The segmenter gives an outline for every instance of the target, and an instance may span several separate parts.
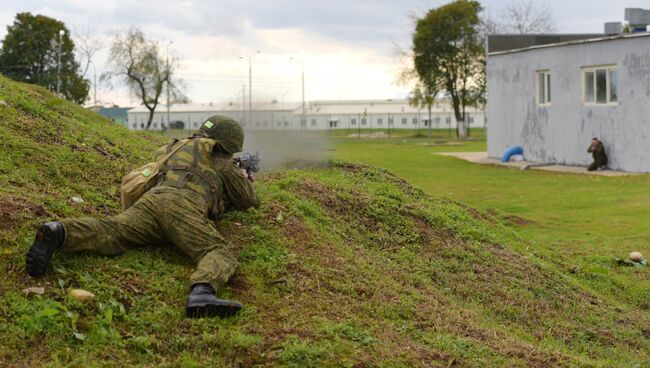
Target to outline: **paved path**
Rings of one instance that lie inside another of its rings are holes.
[[[530,163],[526,161],[516,161],[504,163],[501,163],[499,159],[489,158],[486,152],[441,152],[436,154],[454,157],[475,163],[502,166],[516,168],[521,168]],[[642,173],[635,173],[610,170],[587,171],[586,167],[578,166],[556,165],[549,165],[551,166],[530,167],[530,169],[558,172],[577,174],[581,174],[603,176],[616,176],[639,175]]]

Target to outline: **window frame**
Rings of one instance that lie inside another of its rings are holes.
[[[536,70],[536,101],[538,106],[545,107],[550,106],[552,102],[551,85],[551,74],[550,69],[545,69],[541,70]],[[543,90],[544,100],[542,101],[540,81],[540,77],[544,78],[543,79]]]
[[[605,64],[603,65],[599,65],[585,66],[581,67],[581,100],[583,105],[591,107],[598,106],[602,107],[611,106],[618,106],[619,86],[619,81],[616,64]],[[598,102],[598,76],[597,78],[598,71],[602,71],[605,70],[606,81],[605,88],[606,98],[606,102]],[[592,86],[593,88],[593,100],[587,102],[586,83],[587,85],[586,75],[591,72],[593,76]],[[614,72],[616,82],[615,87],[616,95],[615,93],[616,99],[612,101],[612,86],[611,82],[612,78],[612,72]]]

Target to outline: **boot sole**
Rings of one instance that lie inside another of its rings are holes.
[[[187,316],[191,318],[212,317],[216,316],[222,318],[226,318],[234,315],[238,313],[241,309],[239,306],[223,304],[219,305],[211,304],[198,304],[194,305],[188,305],[186,309]]]
[[[26,256],[26,270],[29,275],[33,277],[43,277],[50,262],[54,251],[50,249],[53,248],[56,241],[56,234],[52,232],[49,227],[42,226],[37,230],[35,239]]]

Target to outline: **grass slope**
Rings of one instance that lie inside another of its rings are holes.
[[[620,177],[604,177],[539,171],[535,170],[524,171],[471,163],[435,153],[454,151],[486,151],[485,142],[450,142],[437,145],[426,139],[410,139],[360,141],[340,139],[334,144],[336,157],[345,160],[354,160],[388,169],[436,197],[449,198],[488,211],[497,211],[524,225],[516,227],[517,232],[530,241],[536,255],[550,260],[584,287],[606,300],[650,315],[650,268],[620,267],[614,260],[618,258],[625,258],[630,251],[640,251],[647,256],[650,252],[650,234],[648,227],[650,192],[650,174]]]
[[[24,276],[24,256],[36,224],[51,218],[85,215],[102,216],[117,212],[115,189],[125,171],[147,159],[149,151],[161,142],[147,135],[137,136],[51,96],[42,90],[0,79],[0,98],[7,102],[0,116],[2,147],[0,206],[2,225],[0,320],[0,366],[187,366],[396,367],[429,366],[448,367],[647,366],[650,362],[648,316],[634,309],[620,308],[597,297],[548,261],[530,252],[530,244],[500,217],[443,199],[435,199],[384,170],[337,162],[295,170],[278,171],[263,176],[256,186],[263,204],[261,209],[229,214],[218,225],[223,234],[231,240],[242,262],[239,272],[222,294],[242,301],[247,306],[239,316],[228,319],[186,320],[183,311],[192,266],[174,249],[159,247],[135,250],[118,257],[74,256],[56,255],[50,274],[40,282]],[[79,286],[98,295],[94,301],[83,304],[67,297],[67,289]],[[45,286],[45,295],[26,297],[21,291],[24,287]],[[77,207],[68,202],[71,195],[82,195],[85,204]]]

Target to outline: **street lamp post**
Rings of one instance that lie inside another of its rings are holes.
[[[61,68],[61,56],[62,42],[62,38],[65,34],[65,30],[60,30],[58,33],[59,38],[58,41],[58,45],[57,66],[57,81],[56,92],[57,96],[60,96],[61,82],[60,74]]]
[[[303,127],[303,123],[306,124],[306,120],[305,114],[306,116],[305,95],[305,87],[304,68],[304,64],[302,61],[292,57],[289,59],[298,62],[301,66],[301,71],[302,101],[302,105],[301,128]]]

